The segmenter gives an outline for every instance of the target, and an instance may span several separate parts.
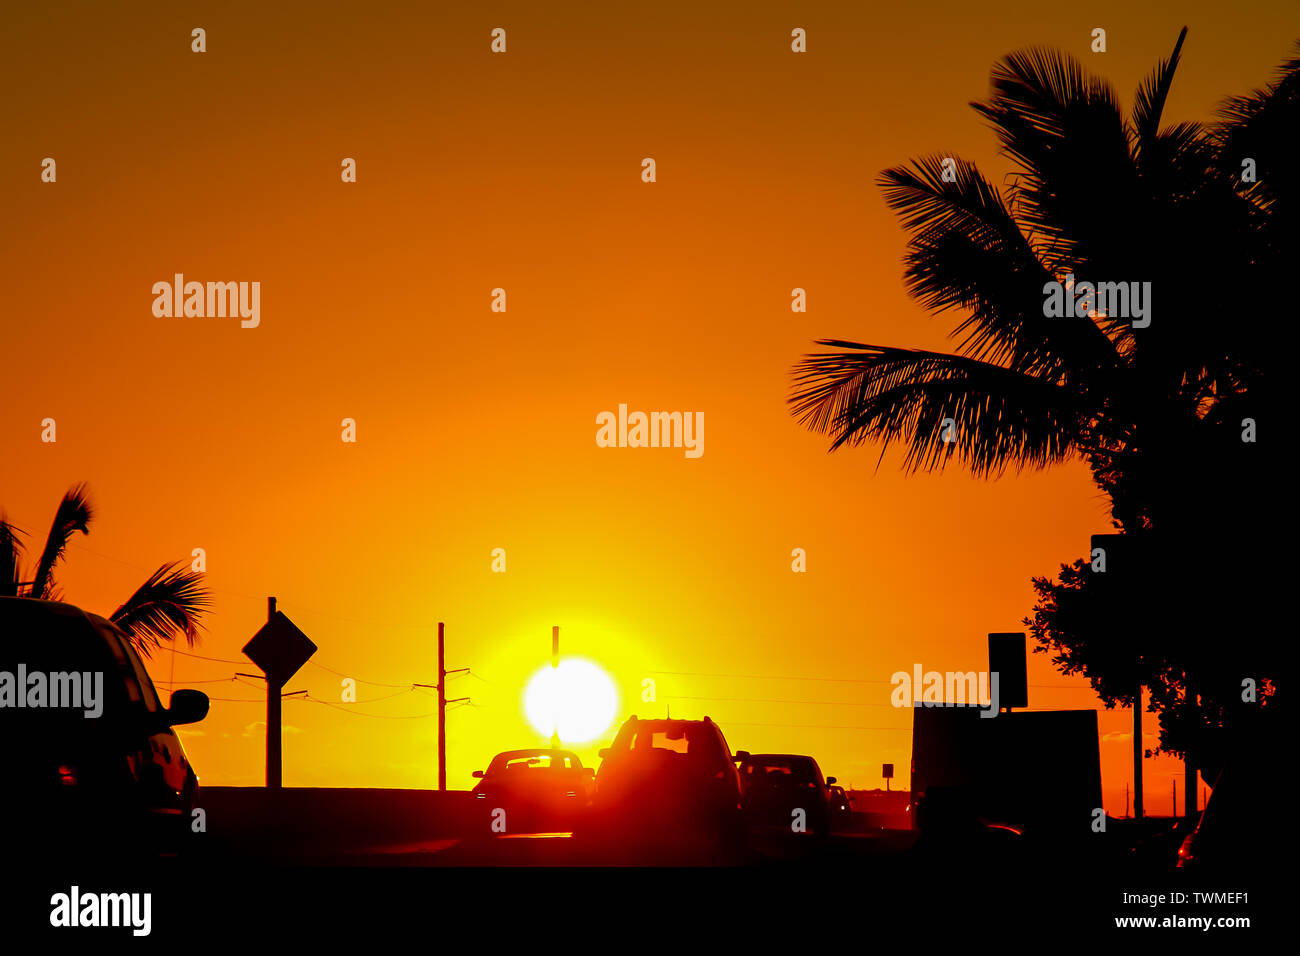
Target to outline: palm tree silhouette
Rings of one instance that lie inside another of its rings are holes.
[[[191,647],[202,628],[201,617],[210,605],[210,593],[202,584],[203,575],[179,561],[160,566],[109,618],[129,636],[135,646],[147,655],[150,649],[183,636]],[[54,580],[54,573],[74,532],[88,533],[94,513],[84,482],[73,487],[63,497],[30,581],[22,581],[21,566],[23,550],[21,532],[0,515],[0,595],[46,600],[60,600],[61,593]]]
[[[794,369],[791,411],[808,429],[833,436],[832,451],[845,445],[902,443],[906,471],[941,469],[954,454],[977,477],[1000,475],[1008,466],[1041,468],[1081,454],[1110,500],[1114,522],[1128,531],[1181,524],[1203,510],[1186,477],[1212,467],[1246,411],[1261,413],[1269,326],[1291,312],[1283,282],[1295,258],[1294,166],[1300,59],[1286,63],[1278,85],[1228,104],[1218,126],[1182,123],[1161,129],[1161,119],[1187,31],[1184,27],[1172,52],[1139,87],[1131,117],[1124,118],[1113,90],[1063,53],[1035,50],[1013,54],[994,66],[990,99],[971,105],[992,127],[1017,171],[1002,193],[968,161],[932,154],[881,174],[885,199],[911,234],[904,268],[908,292],[930,311],[963,310],[955,354],[827,339],[817,342],[840,350],[807,355]],[[1084,317],[1048,318],[1044,314],[1045,285],[1071,274],[1079,281],[1151,281],[1151,326],[1135,329],[1127,317],[1095,311]],[[1258,157],[1270,185],[1242,183],[1242,156]]]

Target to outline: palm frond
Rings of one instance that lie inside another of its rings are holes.
[[[1229,97],[1216,111],[1220,119],[1217,127],[1221,136],[1253,121],[1274,102],[1290,99],[1297,95],[1297,86],[1300,82],[1300,40],[1296,44],[1296,52],[1280,65],[1276,80],[1265,88],[1253,91],[1249,94]]]
[[[1050,243],[1067,265],[1087,258],[1092,249],[1103,248],[1114,239],[1116,224],[1096,215],[1097,208],[1122,208],[1135,180],[1129,149],[1129,135],[1114,90],[1105,82],[1086,74],[1076,59],[1052,50],[1032,49],[1007,55],[992,71],[990,99],[970,105],[992,125],[1004,151],[1020,168],[1018,215],[1034,232]]]
[[[1044,321],[1042,284],[1054,278],[1009,210],[1002,196],[969,162],[953,159],[951,182],[944,182],[944,157],[929,156],[881,173],[880,182],[887,204],[901,215],[904,227],[914,234],[907,254],[905,280],[909,293],[934,312],[960,306],[971,313],[956,329],[955,335],[966,335],[959,348],[961,354],[1026,373],[1051,378],[1083,374],[1086,370],[1112,368],[1116,359],[1111,341],[1089,322]]]
[[[1189,29],[1184,25],[1179,35],[1170,58],[1159,63],[1153,72],[1140,86],[1136,96],[1133,113],[1133,121],[1138,157],[1142,159],[1148,148],[1157,140],[1162,114],[1180,58],[1180,52]]]
[[[17,597],[19,593],[21,576],[20,570],[23,546],[20,536],[22,532],[10,524],[4,515],[0,513],[0,596]]]
[[[1279,201],[1296,203],[1297,178],[1293,173],[1300,144],[1300,41],[1294,54],[1281,65],[1276,80],[1266,87],[1241,96],[1230,97],[1218,110],[1218,120],[1209,131],[1220,150],[1220,168],[1239,182],[1243,160],[1252,158],[1256,164],[1255,183],[1241,184],[1241,192],[1260,206],[1262,212],[1277,212],[1272,207]],[[1294,208],[1289,213],[1287,226],[1293,237],[1296,229]]]
[[[63,555],[72,534],[77,531],[87,535],[89,525],[94,515],[85,483],[80,483],[69,490],[64,496],[58,508],[29,590],[29,596],[38,599],[46,598],[50,593],[53,583],[53,571]]]
[[[129,599],[111,615],[111,620],[125,631],[137,648],[147,655],[152,647],[160,646],[161,642],[183,637],[192,647],[202,628],[200,617],[210,606],[210,592],[203,584],[203,574],[192,570],[184,561],[163,565],[153,573]]]
[[[906,444],[905,471],[940,469],[953,454],[977,476],[986,477],[1003,472],[1008,467],[1042,467],[1067,458],[1082,427],[1071,390],[1061,385],[969,357],[927,351],[875,346],[838,340],[821,340],[818,344],[848,351],[809,354],[794,370],[794,390],[789,400],[794,416],[810,430],[833,435],[831,450],[872,440],[882,443],[882,454],[895,439]],[[952,426],[945,431],[944,421],[951,418]]]
[[[1105,81],[1089,76],[1074,57],[1053,50],[1033,48],[1010,54],[993,67],[991,78],[991,94],[988,101],[972,103],[971,107],[991,124],[1006,153],[1028,174],[1036,177],[1042,172],[1046,160],[1068,140],[1074,140],[1086,150],[1090,138],[1095,149],[1101,136],[1123,130],[1122,114],[1114,90]]]

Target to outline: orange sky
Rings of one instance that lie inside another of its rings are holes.
[[[264,619],[267,594],[318,643],[321,665],[383,685],[434,681],[436,621],[448,622],[448,665],[474,668],[449,689],[475,701],[449,718],[450,785],[465,786],[496,750],[544,743],[522,718],[522,680],[548,659],[550,625],[561,624],[564,650],[606,666],[628,712],[712,715],[737,750],[811,752],[846,784],[878,787],[881,762],[894,762],[906,787],[911,713],[887,706],[894,670],[985,668],[985,633],[1018,629],[1033,600],[1029,579],[1083,553],[1089,534],[1109,530],[1103,502],[1082,465],[983,483],[960,472],[908,478],[871,448],[832,454],[786,412],[790,367],[818,336],[943,349],[954,317],[929,317],[902,291],[903,233],[873,183],[879,170],[940,149],[978,161],[997,182],[1009,168],[967,103],[985,95],[990,64],[1029,43],[1066,48],[1114,82],[1124,102],[1187,23],[1191,30],[1166,118],[1206,120],[1221,97],[1264,84],[1299,32],[1292,3],[1253,6],[1095,3],[1082,13],[1059,5],[937,3],[914,7],[659,4],[597,11],[590,5],[475,4],[473,10],[232,3],[190,14],[159,3],[122,10],[15,8],[1,41],[5,400],[0,406],[0,505],[40,543],[62,491],[88,480],[100,512],[90,537],[76,539],[59,579],[71,601],[107,614],[158,564],[206,548],[216,605],[198,655],[233,659]],[[285,784],[420,787],[436,783],[434,720],[393,718],[431,713],[432,698],[365,684],[352,714],[309,702],[286,702]],[[208,720],[183,735],[205,784],[262,782],[261,704],[216,701]],[[633,409],[705,412],[705,454],[596,447],[595,416],[622,403]],[[151,285],[178,272],[198,281],[261,281],[261,322],[153,317]],[[1128,712],[1101,714],[1104,802],[1121,814],[1129,773]],[[1035,656],[1029,669],[1033,707],[1094,707],[1094,696]],[[216,680],[253,666],[175,657],[175,681]],[[310,664],[286,688],[337,702],[340,678]],[[1164,813],[1177,762],[1148,763],[1148,810]],[[213,696],[258,700],[256,687],[201,683]],[[658,677],[658,705],[639,703],[642,678]],[[794,26],[808,30],[808,54],[788,51]],[[508,53],[489,53],[489,31],[507,29]],[[358,183],[340,183],[341,158],[357,158]],[[1094,26],[1108,29],[1108,53],[1088,51]],[[808,313],[790,312],[792,288],[808,289]],[[192,27],[206,28],[208,53],[190,53]],[[40,183],[40,161],[56,158],[58,183]],[[793,547],[807,549],[808,573],[790,572]],[[488,311],[494,287],[507,289],[508,312]],[[40,443],[44,417],[57,419],[58,443]],[[358,443],[340,442],[342,418],[357,420]],[[507,573],[490,573],[491,550],[507,549]],[[167,653],[150,664],[156,680],[172,679]],[[657,183],[639,180],[645,156],[657,159]]]

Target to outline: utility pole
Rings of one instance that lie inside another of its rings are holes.
[[[283,684],[278,682],[273,675],[267,674],[266,763],[266,786],[269,791],[280,791],[282,784],[282,770],[281,755],[282,745],[281,722],[282,706],[281,691]],[[276,612],[276,598],[272,596],[267,598],[268,612],[268,623],[274,620]]]
[[[446,696],[446,682],[448,674],[468,672],[470,668],[458,668],[448,672],[445,667],[445,643],[444,622],[438,622],[438,645],[437,649],[438,681],[435,686],[438,693],[438,737],[437,750],[438,772],[438,791],[446,791],[446,707],[447,703],[469,702],[470,698],[466,697],[448,700]],[[428,687],[428,685],[416,683],[415,687]]]
[[[438,622],[438,645],[437,656],[438,676],[437,680],[439,721],[438,726],[438,791],[446,791],[446,689],[444,622]]]
[[[1142,706],[1142,686],[1140,681],[1136,689],[1136,696],[1133,708],[1133,740],[1134,805],[1133,819],[1140,820],[1144,815],[1143,782],[1143,754],[1141,710]]]
[[[1184,693],[1186,705],[1186,717],[1192,728],[1188,735],[1188,744],[1185,751],[1184,762],[1184,813],[1192,823],[1198,807],[1197,764],[1197,748],[1200,724],[1199,703],[1192,676],[1188,670],[1184,670]]]

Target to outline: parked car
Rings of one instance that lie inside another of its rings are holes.
[[[503,833],[571,831],[589,805],[594,788],[594,769],[583,767],[579,758],[568,750],[536,748],[507,751],[494,756],[486,771],[475,771],[473,776],[481,781],[472,790],[475,801],[475,827],[482,827],[486,834]]]
[[[1031,850],[1021,830],[1011,825],[985,819],[978,815],[975,796],[963,787],[933,785],[915,795],[915,822],[918,835],[912,852],[918,860],[934,861],[943,865],[966,864],[973,859],[995,860],[1001,865],[1024,862]]]
[[[1194,828],[1187,833],[1178,851],[1177,866],[1205,873],[1245,874],[1257,871],[1262,861],[1287,857],[1278,847],[1288,818],[1287,789],[1280,779],[1277,762],[1287,743],[1278,724],[1266,724],[1261,721],[1261,726],[1234,743]]]
[[[1128,855],[1134,863],[1155,869],[1165,868],[1178,864],[1180,850],[1197,821],[1181,817],[1172,822],[1149,819],[1142,821],[1140,832],[1144,834],[1136,839]]]
[[[704,849],[739,850],[744,841],[739,778],[728,745],[719,727],[707,716],[700,720],[664,719],[640,719],[633,715],[622,725],[611,747],[601,750],[602,763],[596,777],[596,790],[586,835],[619,844],[658,845],[687,845]]]
[[[0,825],[5,833],[25,837],[29,849],[44,853],[110,850],[149,855],[175,851],[191,829],[191,814],[198,804],[199,782],[173,726],[201,721],[210,707],[207,695],[195,690],[177,690],[165,708],[128,636],[108,620],[68,604],[0,596],[0,736],[5,770],[0,795]]]
[[[792,834],[805,833],[824,838],[830,835],[831,825],[830,785],[836,778],[826,779],[815,759],[811,756],[786,754],[741,754],[739,770],[745,819],[750,828],[756,830],[772,830]],[[803,829],[794,829],[797,820]]]

